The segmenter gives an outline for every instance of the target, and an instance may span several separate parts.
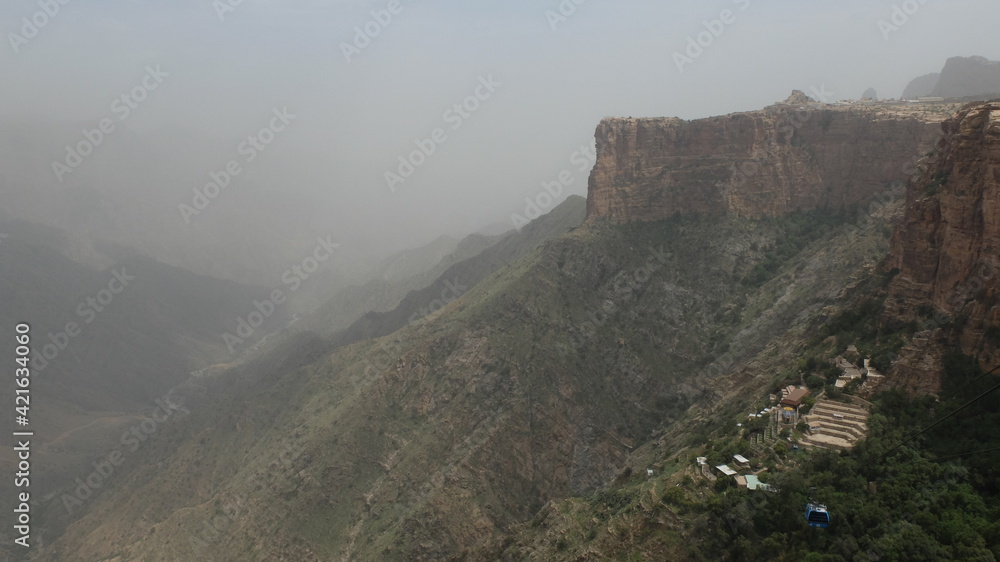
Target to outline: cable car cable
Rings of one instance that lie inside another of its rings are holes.
[[[986,449],[978,451],[969,452],[952,455],[930,459],[926,459],[932,462],[938,462],[951,459],[956,458],[978,454],[991,452],[1000,451],[1000,447],[995,447],[997,448]]]
[[[986,396],[1000,388],[1000,383],[987,390],[952,412],[939,419],[927,427],[906,439],[881,455],[876,459],[876,463],[880,462],[904,445],[917,437],[939,425],[951,417],[965,409]],[[985,374],[990,374],[1000,369],[1000,365],[998,365]]]

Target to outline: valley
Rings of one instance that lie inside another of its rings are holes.
[[[106,485],[68,513],[60,499],[74,492],[64,484],[38,507],[49,533],[40,559],[147,560],[209,559],[382,560],[603,559],[636,554],[647,559],[738,559],[762,548],[786,549],[779,559],[798,559],[838,538],[782,541],[772,533],[791,533],[807,481],[825,467],[851,477],[900,434],[884,412],[905,409],[906,394],[957,396],[949,380],[961,370],[988,368],[996,353],[994,277],[984,277],[995,239],[991,209],[999,108],[988,103],[901,113],[874,106],[798,108],[785,103],[756,112],[692,121],[649,119],[606,119],[597,128],[599,150],[587,200],[572,198],[515,234],[448,244],[433,253],[438,265],[391,281],[374,279],[270,338],[260,348],[197,377],[180,377],[164,390],[188,412],[161,425],[125,458]],[[848,456],[815,448],[792,459],[774,435],[763,450],[735,425],[778,388],[807,381],[831,401],[843,393],[824,374],[850,344],[885,373],[867,437]],[[694,458],[725,459],[737,451],[770,472],[779,494],[745,501],[696,479]],[[859,508],[824,483],[815,481],[838,514]],[[138,420],[103,416],[73,420],[98,431]],[[933,327],[912,316],[925,304],[949,317]],[[754,522],[750,509],[781,513],[772,523]],[[895,553],[879,533],[866,548]],[[933,239],[932,247],[914,254],[908,249]],[[805,112],[793,127],[785,126],[792,112]],[[940,254],[934,267],[925,267],[932,248]],[[917,362],[935,375],[904,367]],[[741,542],[758,532],[761,544]],[[962,300],[947,297],[962,286]]]

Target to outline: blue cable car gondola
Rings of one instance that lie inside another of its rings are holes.
[[[830,515],[825,505],[814,503],[809,503],[806,507],[805,514],[805,518],[809,526],[811,527],[828,528],[830,521]]]

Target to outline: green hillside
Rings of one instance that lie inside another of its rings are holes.
[[[578,196],[572,196],[557,207],[522,230],[496,236],[470,235],[457,244],[454,250],[424,271],[393,280],[376,279],[360,287],[350,287],[341,291],[315,313],[304,319],[299,329],[313,331],[325,335],[336,335],[336,340],[340,345],[390,333],[415,320],[429,315],[431,306],[436,301],[443,305],[503,267],[528,255],[542,244],[565,233],[581,224],[586,213],[586,200]],[[407,255],[381,266],[375,271],[414,271],[414,266],[400,266],[414,260]]]
[[[886,247],[887,232],[871,224],[844,230],[841,217],[816,215],[773,220],[679,218],[640,226],[588,225],[546,245],[474,286],[437,315],[385,337],[330,352],[331,343],[307,338],[293,341],[239,370],[188,386],[193,415],[165,428],[162,435],[53,547],[53,557],[71,548],[85,556],[156,560],[290,557],[297,559],[440,559],[476,552],[492,539],[501,540],[550,501],[590,494],[612,481],[632,453],[655,436],[683,434],[759,395],[765,383],[743,372],[748,366],[793,361],[795,347],[805,345],[816,325],[802,311],[819,311],[851,297],[844,290],[870,278]],[[758,272],[789,244],[798,249],[764,280]],[[816,236],[803,238],[795,226],[802,219],[829,225]],[[147,493],[159,498],[155,503],[135,501]]]

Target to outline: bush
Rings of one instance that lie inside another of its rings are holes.
[[[838,400],[842,398],[843,394],[840,389],[837,388],[832,384],[825,386],[825,393],[827,398],[833,400]]]
[[[804,398],[800,407],[799,410],[800,415],[804,415],[808,413],[817,402],[817,398],[811,395]]]
[[[847,384],[844,389],[844,392],[848,394],[856,394],[863,382],[861,379],[854,379]]]
[[[678,486],[672,486],[666,490],[666,491],[663,495],[663,499],[665,503],[676,506],[683,506],[686,502],[686,496],[683,490]]]
[[[812,390],[816,390],[821,389],[827,384],[827,380],[823,377],[818,375],[813,374],[806,378],[806,386]]]

